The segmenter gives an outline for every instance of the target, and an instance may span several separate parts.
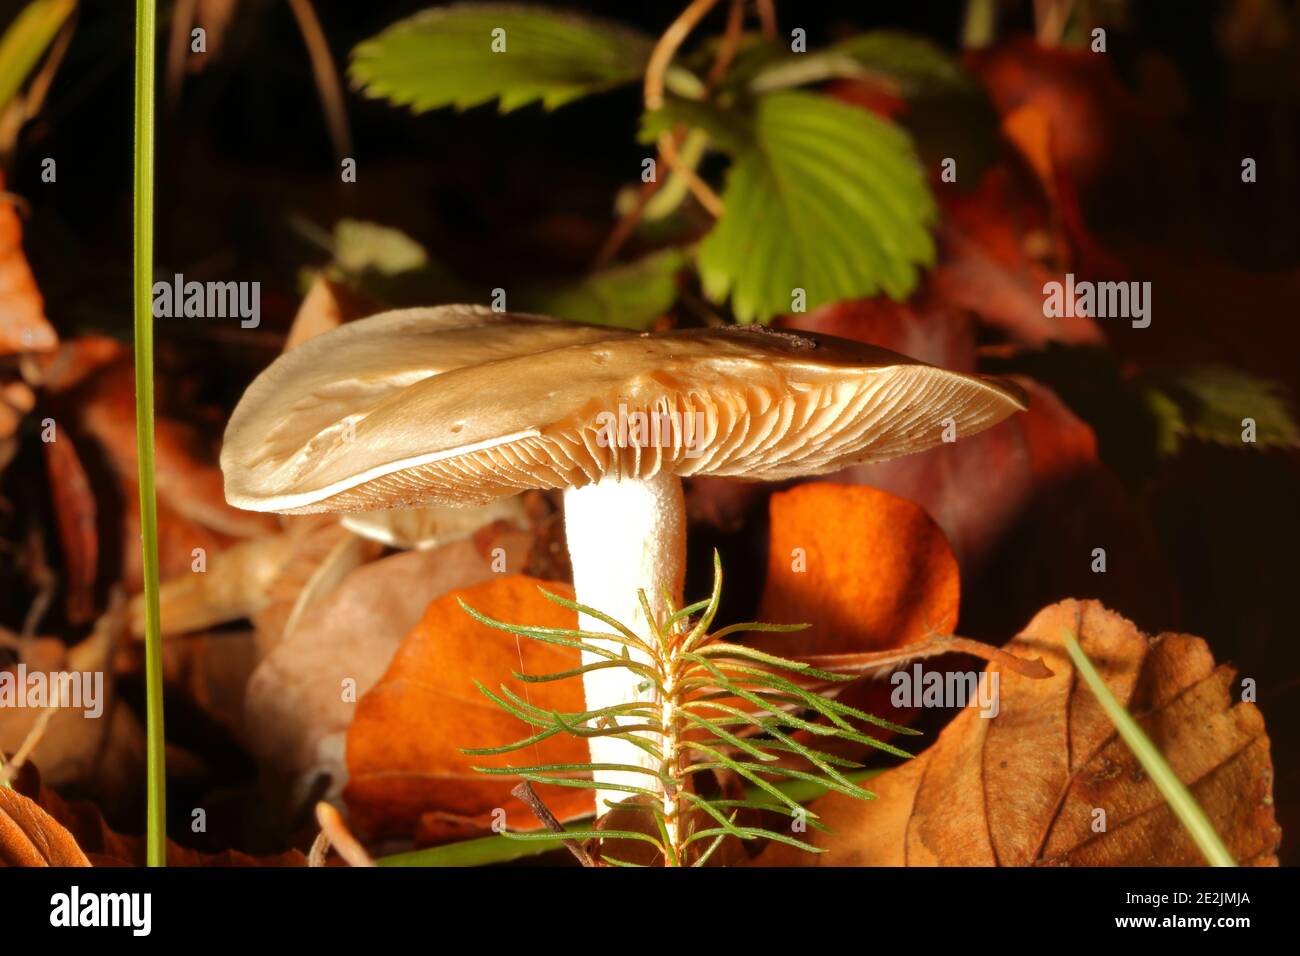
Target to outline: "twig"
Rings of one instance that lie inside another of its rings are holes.
[[[954,635],[934,635],[928,640],[885,651],[797,656],[791,658],[820,670],[861,674],[888,669],[904,664],[931,657],[957,653],[968,654],[1001,666],[1031,679],[1042,679],[1052,676],[1052,672],[1040,658],[1025,659],[983,642]]]
[[[718,0],[694,0],[668,28],[657,42],[647,66],[644,84],[644,103],[648,112],[662,108],[664,101],[665,75],[675,53],[690,33],[718,2]],[[721,215],[722,205],[715,193],[692,171],[678,163],[675,136],[666,133],[656,142],[661,155],[672,171],[683,177],[692,193],[706,210],[716,217]]]
[[[309,850],[307,857],[307,864],[309,868],[319,868],[324,866],[330,847],[330,841],[323,829],[318,834]]]
[[[716,4],[719,0],[693,0],[686,10],[673,21],[657,42],[648,61],[644,82],[644,101],[647,110],[655,110],[663,106],[666,71],[675,53],[691,32]]]
[[[682,177],[697,200],[714,218],[720,218],[723,212],[723,203],[717,195],[697,174],[693,169],[680,162],[676,149],[675,135],[666,133],[660,137],[657,143],[661,155],[671,171]]]
[[[511,790],[512,795],[524,802],[547,830],[561,836],[566,832],[564,828],[538,796],[528,781],[523,781]],[[578,860],[583,867],[594,867],[598,865],[582,844],[573,839],[563,838],[562,843]]]
[[[760,28],[763,36],[767,39],[775,39],[777,31],[777,25],[774,4],[773,0],[756,0],[756,6],[760,22]]]
[[[721,81],[734,58],[742,32],[743,24],[744,0],[731,0],[727,22],[722,41],[706,80],[707,88],[712,89]]]
[[[11,781],[16,778],[22,767],[42,738],[57,707],[52,704],[44,709],[36,719],[11,761],[5,764],[0,764],[0,786],[11,788]]]
[[[668,29],[658,42],[647,69],[645,84],[645,100],[647,109],[659,108],[650,105],[654,96],[662,106],[665,75],[673,54],[696,24],[708,13],[717,0],[697,0]],[[664,181],[657,177],[652,181],[643,185],[634,200],[633,206],[619,220],[593,259],[591,268],[596,271],[611,262],[639,224],[647,203]],[[692,193],[716,219],[721,214],[722,205],[716,194],[691,171],[677,163],[676,148],[685,136],[685,130],[677,130],[660,138],[656,145],[661,160],[674,172],[683,177]],[[736,19],[736,27],[732,25],[735,10],[743,7],[743,0],[733,0],[732,12],[729,16],[727,30],[706,82],[706,91],[716,84],[729,66],[739,39],[743,18]],[[679,33],[671,47],[665,47],[665,42],[673,32]],[[694,7],[700,7],[691,20],[687,21]]]
[[[350,156],[352,151],[344,98],[342,90],[325,35],[318,18],[309,0],[288,0],[308,51],[323,110],[338,159]]]
[[[26,638],[33,636],[53,601],[58,588],[58,576],[48,564],[43,540],[39,532],[34,527],[29,534],[30,575],[37,588],[37,592],[24,618],[21,633]]]
[[[316,804],[316,818],[322,829],[311,849],[309,856],[309,866],[323,866],[331,845],[350,866],[363,868],[376,866],[375,862],[348,829],[337,809],[328,803],[321,801]]]

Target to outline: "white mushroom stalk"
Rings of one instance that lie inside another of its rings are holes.
[[[588,485],[567,490],[564,496],[566,532],[577,601],[620,621],[648,639],[652,631],[637,596],[643,590],[652,611],[660,620],[681,604],[685,559],[685,511],[681,480],[675,474],[663,471],[648,479],[607,477]],[[658,691],[626,668],[607,668],[583,674],[586,706],[589,711],[641,700],[658,704]],[[653,756],[630,742],[613,737],[591,737],[588,744],[593,764],[628,764],[656,769]],[[596,781],[647,787],[647,776],[629,771],[596,770]],[[627,791],[601,789],[596,792],[598,813],[629,796]],[[609,632],[609,625],[581,613],[578,629],[598,633]],[[631,659],[648,664],[653,663],[643,651],[630,650]],[[592,641],[620,654],[625,644]],[[584,651],[582,664],[596,663],[602,659]],[[638,719],[627,718],[620,723],[639,723]]]

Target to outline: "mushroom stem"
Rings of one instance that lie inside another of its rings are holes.
[[[680,478],[666,470],[649,479],[609,478],[565,492],[565,523],[577,600],[616,619],[653,644],[653,637],[636,592],[643,589],[656,618],[669,611],[666,599],[680,607],[685,561],[685,506]],[[655,688],[639,688],[642,678],[621,668],[607,668],[584,674],[586,709],[591,710],[642,700],[659,703]],[[591,737],[588,742],[593,764],[618,763],[659,769],[651,755],[629,742],[612,737]],[[642,773],[603,770],[594,772],[597,782],[626,784],[644,788],[654,779]],[[626,791],[600,789],[596,793],[597,817],[608,811],[604,801],[618,802],[630,796]],[[585,614],[579,617],[579,629],[608,634],[608,625]],[[593,642],[621,654],[625,645],[611,642]],[[632,651],[632,658],[650,664],[648,655]],[[583,664],[598,662],[602,658],[584,653]],[[641,719],[625,718],[619,723],[641,723]]]

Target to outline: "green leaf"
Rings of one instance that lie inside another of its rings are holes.
[[[935,205],[905,132],[862,110],[807,92],[781,92],[761,97],[756,108],[756,146],[740,155],[729,172],[723,199],[725,213],[699,247],[698,263],[706,295],[718,303],[731,297],[733,311],[740,322],[764,321],[791,310],[794,289],[804,289],[807,307],[884,292],[897,300],[906,297],[918,282],[920,267],[933,263],[936,248],[927,228],[935,217]]]
[[[957,159],[963,183],[975,183],[983,169],[997,158],[999,146],[997,113],[983,88],[948,51],[927,39],[896,31],[875,31],[843,40],[827,49],[802,55],[788,53],[765,64],[748,82],[749,91],[759,93],[836,79],[859,79],[905,100],[906,108],[896,120],[908,129],[926,166],[933,169],[944,157]]]
[[[333,240],[334,264],[346,272],[359,275],[370,271],[389,277],[426,268],[431,262],[423,246],[399,230],[372,222],[345,218],[336,222]]]
[[[902,32],[882,30],[853,36],[823,50],[801,54],[768,55],[746,80],[750,93],[766,93],[834,79],[875,78],[905,98],[968,93],[979,88],[977,83],[945,49],[927,39]]]
[[[671,132],[680,124],[690,129],[701,129],[708,137],[710,145],[721,151],[734,155],[754,146],[755,134],[753,117],[744,109],[724,109],[710,102],[672,97],[668,97],[660,108],[642,114],[637,138],[642,144],[653,145],[663,134]]]
[[[1236,447],[1243,447],[1243,420],[1249,418],[1255,422],[1255,445],[1266,447],[1300,447],[1300,432],[1290,407],[1285,389],[1276,383],[1234,368],[1215,366],[1199,366],[1161,372],[1153,376],[1143,390],[1143,397],[1157,424],[1159,450],[1166,454],[1176,453],[1184,439],[1191,438]]]
[[[908,98],[955,93],[967,93],[978,88],[977,81],[965,71],[951,54],[928,39],[901,32],[882,30],[854,36],[834,45],[831,53],[849,56],[866,73],[882,75],[894,81],[902,95]]]
[[[34,0],[19,12],[0,39],[0,112],[20,88],[54,39],[76,6],[76,0]]]
[[[350,75],[367,95],[410,107],[417,113],[449,106],[462,110],[497,99],[502,113],[539,100],[549,110],[583,96],[638,79],[644,71],[653,43],[647,36],[617,25],[561,12],[510,4],[484,3],[430,9],[395,24],[353,49]]]
[[[440,262],[432,258],[421,244],[400,230],[372,222],[345,218],[338,221],[328,242],[333,258],[326,271],[329,278],[343,283],[378,301],[398,306],[435,301],[465,301],[474,298],[466,285]]]
[[[676,276],[687,263],[687,252],[673,248],[653,253],[633,262],[615,266],[573,281],[546,284],[520,290],[514,300],[524,311],[537,312],[583,323],[639,330],[648,328],[653,321],[671,308],[677,296]]]

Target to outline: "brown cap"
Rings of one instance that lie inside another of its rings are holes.
[[[741,327],[642,334],[459,306],[391,312],[342,326],[285,353],[252,383],[230,419],[221,458],[228,501],[245,509],[289,513],[352,512],[417,504],[470,504],[532,488],[575,488],[608,476],[649,479],[665,469],[680,475],[721,475],[768,481],[827,473],[855,463],[881,460],[931,448],[949,435],[971,435],[1024,408],[1022,393],[1012,383],[939,369],[882,349],[828,336]]]

